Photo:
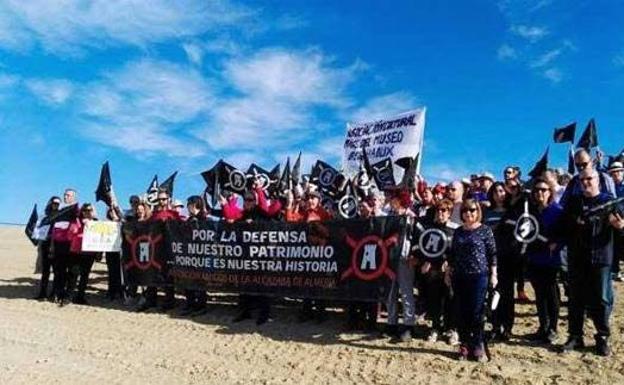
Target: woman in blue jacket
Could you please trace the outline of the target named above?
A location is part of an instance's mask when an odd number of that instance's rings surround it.
[[[561,226],[563,208],[554,200],[555,196],[554,187],[544,179],[537,178],[531,191],[529,211],[538,221],[540,237],[527,248],[528,273],[536,296],[536,304],[539,321],[539,329],[534,339],[550,344],[554,342],[557,336],[557,325],[559,314],[559,290],[557,282],[557,276],[561,263],[560,251],[562,246],[557,231]]]

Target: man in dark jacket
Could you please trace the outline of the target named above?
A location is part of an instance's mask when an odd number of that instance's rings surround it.
[[[568,235],[568,243],[569,253],[568,257],[570,294],[569,303],[569,338],[562,348],[563,353],[583,347],[583,324],[585,311],[589,312],[596,329],[596,354],[607,356],[611,353],[607,342],[610,335],[609,319],[613,305],[613,292],[611,278],[611,266],[613,259],[613,242],[614,230],[622,232],[624,228],[624,207],[619,207],[619,213],[611,213],[607,210],[588,211],[613,200],[611,195],[600,190],[600,175],[596,170],[589,168],[578,174],[583,191],[582,195],[572,195],[566,202],[564,209],[569,228]]]

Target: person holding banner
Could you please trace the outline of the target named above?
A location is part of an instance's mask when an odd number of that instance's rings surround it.
[[[465,360],[471,357],[480,362],[486,362],[487,358],[484,345],[484,331],[486,298],[488,283],[495,288],[498,282],[497,271],[496,244],[492,230],[487,226],[481,223],[482,217],[481,206],[475,199],[466,199],[461,206],[462,226],[455,230],[449,261],[449,267],[445,277],[447,284],[451,284],[459,307],[458,328],[460,342],[459,359]]]
[[[412,229],[416,215],[409,208],[411,205],[411,197],[409,191],[405,190],[395,190],[390,198],[391,215],[404,216],[407,218],[407,227],[404,242],[404,246],[397,269],[397,277],[393,282],[387,299],[388,321],[388,331],[392,338],[391,342],[410,342],[416,318],[416,307],[414,293],[414,269],[411,263],[412,257],[409,243],[412,237]],[[398,326],[399,310],[399,296],[403,307],[403,326],[400,330]]]
[[[182,310],[181,315],[186,316],[194,313],[198,315],[206,311],[207,299],[207,294],[205,290],[191,289],[185,289],[184,292],[186,300],[185,306]],[[188,216],[185,221],[196,226],[209,219],[208,214],[205,208],[204,200],[200,196],[194,195],[187,198],[187,206]]]
[[[52,259],[50,253],[51,243],[49,225],[40,225],[44,223],[49,224],[50,222],[50,217],[57,213],[61,203],[61,199],[57,196],[54,196],[49,199],[44,211],[45,217],[41,220],[39,228],[37,230],[39,240],[37,245],[38,251],[42,265],[39,291],[35,299],[45,299],[48,295],[48,288],[49,278],[52,267]]]
[[[105,256],[107,268],[107,298],[112,301],[118,298],[122,298],[124,291],[122,287],[121,272],[121,257],[120,252],[106,252]],[[117,222],[121,222],[123,214],[117,205],[108,208],[106,216],[109,221]]]
[[[253,191],[246,192],[244,196],[243,210],[240,219],[249,223],[259,221],[276,221],[281,211],[281,202],[277,200],[268,201],[264,191],[262,189],[259,181],[255,181],[253,185]],[[239,322],[251,317],[251,311],[255,306],[258,310],[258,316],[256,320],[256,325],[262,325],[270,320],[270,300],[267,296],[251,295],[240,295],[239,300],[239,313],[233,320],[233,322]]]
[[[157,198],[157,204],[154,211],[149,220],[154,221],[181,220],[178,212],[170,208],[170,197],[167,190],[162,189],[158,191]],[[148,286],[144,292],[145,302],[136,310],[140,312],[156,306],[157,302],[157,287],[153,286]],[[168,285],[164,288],[165,295],[165,299],[161,307],[163,311],[169,310],[175,307],[175,291],[172,279],[167,282]]]
[[[78,218],[70,224],[69,229],[70,251],[72,254],[72,270],[79,270],[78,276],[72,275],[69,284],[69,292],[72,292],[77,279],[78,280],[77,291],[72,300],[73,303],[86,305],[85,293],[89,275],[91,271],[96,255],[93,253],[82,251],[82,242],[85,225],[90,221],[97,220],[94,206],[89,203],[82,204]]]

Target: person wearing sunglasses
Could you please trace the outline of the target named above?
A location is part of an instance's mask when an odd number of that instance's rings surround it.
[[[482,216],[480,204],[475,199],[465,199],[461,207],[462,226],[455,230],[453,238],[451,252],[449,256],[449,268],[446,272],[445,279],[447,284],[451,285],[458,307],[458,329],[460,342],[459,359],[464,360],[471,358],[481,362],[487,361],[484,345],[484,334],[486,295],[489,281],[490,287],[496,287],[498,282],[497,273],[497,256],[495,239],[492,230],[481,222]]]
[[[612,353],[608,343],[611,332],[609,321],[613,306],[613,292],[611,276],[611,265],[613,261],[613,239],[614,231],[621,234],[624,232],[624,205],[620,204],[616,207],[614,212],[599,210],[595,212],[587,211],[612,201],[613,197],[609,194],[600,190],[600,173],[592,168],[587,168],[577,175],[582,187],[582,195],[571,195],[564,205],[564,210],[567,222],[566,234],[568,247],[569,292],[568,328],[569,338],[561,348],[563,353],[584,347],[583,334],[584,315],[587,311],[596,329],[595,342],[596,355],[607,356]]]
[[[597,170],[588,150],[581,148],[576,151],[574,155],[574,163],[578,174],[574,176],[568,184],[560,199],[559,203],[565,207],[568,199],[574,196],[578,197],[582,196],[584,191],[583,186],[580,180],[580,173],[587,171],[591,171],[596,170],[598,177],[599,192],[606,193],[612,197],[616,196],[615,186],[612,178],[607,173]]]
[[[77,285],[76,292],[73,296],[72,303],[86,305],[88,304],[85,297],[86,288],[91,270],[94,262],[97,257],[101,258],[101,253],[88,252],[82,251],[82,241],[85,227],[89,222],[97,220],[94,206],[90,203],[86,203],[81,206],[78,218],[69,226],[70,248],[72,255],[72,265],[68,279],[68,294],[72,294],[77,280]]]
[[[446,193],[446,197],[453,202],[453,209],[451,213],[451,221],[459,225],[461,224],[461,206],[463,201],[464,189],[464,185],[459,181],[453,181],[447,186]]]
[[[421,246],[426,248],[430,251],[436,251],[435,256],[428,257],[420,249],[417,254],[419,270],[419,292],[422,292],[427,316],[432,320],[432,326],[428,336],[428,342],[435,342],[442,333],[448,334],[451,346],[459,343],[459,338],[456,329],[455,311],[450,288],[444,281],[444,275],[448,267],[448,256],[454,232],[458,225],[450,221],[450,216],[454,203],[447,199],[443,199],[434,206],[435,216],[433,220],[423,222],[423,229],[439,229],[445,236],[441,237],[435,233],[429,236],[427,243]],[[441,255],[436,254],[444,249]],[[419,244],[418,239],[413,242]]]
[[[39,223],[39,227],[37,228],[38,240],[37,249],[38,247],[38,258],[41,263],[41,279],[38,294],[33,298],[39,300],[48,298],[48,289],[49,279],[53,261],[50,252],[51,245],[50,234],[50,230],[49,226],[41,224],[50,224],[50,217],[57,213],[61,204],[61,200],[59,196],[54,196],[49,199],[44,211],[45,216]]]
[[[559,317],[559,300],[560,296],[557,277],[561,264],[561,256],[560,252],[563,245],[562,234],[563,222],[563,208],[555,201],[556,187],[545,178],[538,178],[534,180],[530,198],[529,212],[537,219],[539,225],[539,234],[547,239],[547,241],[536,240],[528,246],[526,254],[528,275],[535,294],[535,300],[539,323],[539,330],[531,337],[536,341],[551,345],[557,339],[557,325]]]
[[[149,221],[166,221],[170,220],[177,221],[181,221],[182,219],[177,211],[172,209],[170,205],[170,196],[168,190],[162,189],[157,192],[157,203],[151,216]],[[173,281],[170,277],[166,277],[166,285],[164,288],[165,297],[160,309],[164,311],[172,310],[175,306],[175,290],[173,285]],[[144,292],[144,302],[138,306],[137,311],[140,312],[156,307],[158,294],[157,287],[153,286],[148,286]]]

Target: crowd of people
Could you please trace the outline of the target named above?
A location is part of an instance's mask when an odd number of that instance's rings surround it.
[[[568,339],[559,348],[563,353],[583,347],[583,325],[586,312],[595,325],[595,353],[609,356],[610,316],[614,303],[612,282],[624,280],[619,265],[624,255],[624,204],[615,199],[624,196],[624,154],[603,166],[583,148],[574,154],[576,176],[550,169],[523,182],[521,170],[514,166],[505,167],[501,180],[488,173],[472,175],[469,179],[431,186],[422,180],[411,189],[401,188],[371,192],[359,200],[357,216],[365,218],[393,215],[407,217],[408,247],[402,251],[390,292],[380,305],[351,301],[344,304],[348,327],[383,333],[397,343],[410,341],[417,324],[428,324],[427,339],[433,343],[445,335],[449,344],[458,346],[458,359],[487,361],[487,342],[507,342],[513,335],[515,302],[528,300],[525,288],[527,281],[533,287],[539,327],[531,337],[534,341],[554,346],[557,339],[562,287],[568,299]],[[91,253],[80,250],[85,223],[98,219],[93,204],[80,204],[75,220],[53,222],[48,238],[39,241],[38,248],[42,274],[38,299],[49,299],[64,307],[68,302],[87,304],[85,293],[94,261],[105,257],[108,274],[108,298],[123,301],[137,311],[156,309],[167,311],[177,306],[173,284],[140,289],[124,282],[119,253]],[[185,206],[161,189],[153,205],[135,194],[129,198],[130,210],[123,211],[115,200],[104,215],[108,221],[136,222],[157,221],[271,221],[308,222],[329,220],[338,216],[335,209],[323,205],[322,194],[311,184],[298,186],[280,197],[270,196],[256,183],[242,197],[226,192],[219,194],[217,207],[213,207],[200,195],[189,196]],[[261,325],[271,320],[271,298],[257,295],[240,295],[235,323],[249,318],[257,311],[256,324]],[[325,320],[328,307],[335,308],[336,304],[314,299],[302,299],[298,321]],[[206,313],[208,296],[205,290],[185,290],[181,314],[191,316]],[[427,229],[437,229],[443,236],[444,247],[435,256],[423,249],[419,236]],[[62,198],[55,196],[48,201],[44,215],[53,217],[61,207],[78,203],[78,192],[67,188]],[[519,236],[518,223],[523,214],[537,219],[539,233],[531,243]],[[387,311],[387,321],[383,328],[378,323],[380,309]],[[51,270],[54,276],[51,291],[48,287]],[[158,290],[164,291],[159,307]],[[492,325],[486,334],[486,323]]]

